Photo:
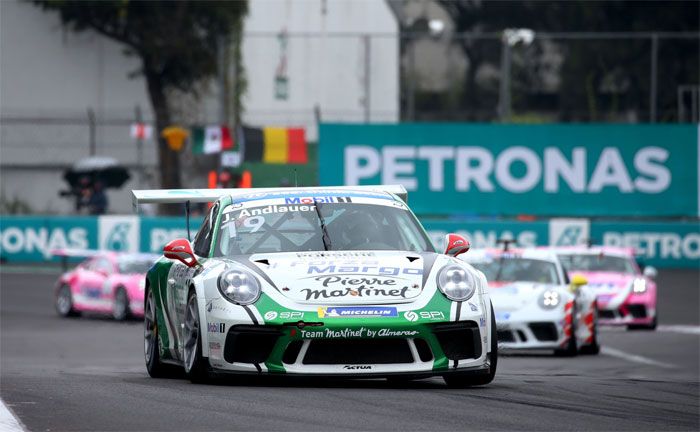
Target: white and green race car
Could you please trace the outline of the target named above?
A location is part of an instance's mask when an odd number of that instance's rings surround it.
[[[405,378],[443,376],[448,385],[459,387],[487,384],[493,380],[497,365],[497,341],[492,308],[484,275],[455,256],[468,251],[469,243],[460,236],[448,235],[446,253],[437,254],[424,230],[406,204],[407,194],[402,186],[360,186],[352,187],[256,189],[166,190],[134,191],[134,203],[214,202],[192,244],[186,239],[174,240],[164,247],[164,255],[146,275],[144,345],[147,370],[152,377],[166,376],[178,365],[192,381],[200,382],[223,373]]]

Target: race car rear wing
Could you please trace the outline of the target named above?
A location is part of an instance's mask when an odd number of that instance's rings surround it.
[[[163,204],[175,204],[212,202],[224,196],[230,196],[234,197],[260,193],[280,193],[299,192],[337,194],[351,191],[389,193],[396,195],[403,201],[407,203],[407,192],[403,185],[370,185],[366,186],[340,186],[318,187],[252,188],[241,189],[233,188],[209,189],[172,189],[132,190],[132,200],[134,211],[138,213],[139,205],[144,203]]]

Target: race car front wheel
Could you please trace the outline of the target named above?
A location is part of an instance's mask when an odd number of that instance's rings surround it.
[[[593,313],[593,320],[591,330],[592,334],[591,337],[591,343],[587,345],[582,346],[579,351],[581,354],[590,355],[595,355],[599,354],[600,350],[600,345],[598,341],[598,329],[597,325],[598,319],[597,304],[594,304]]]
[[[73,306],[73,301],[71,289],[68,284],[61,285],[56,294],[55,307],[58,314],[63,317],[71,317],[78,316],[79,312],[76,311]]]
[[[208,378],[208,368],[206,360],[202,357],[201,334],[199,312],[197,299],[195,290],[191,289],[188,296],[187,306],[185,312],[184,335],[185,342],[184,345],[184,363],[186,376],[194,383],[200,383],[205,382]]]
[[[498,345],[495,314],[491,303],[491,323],[490,336],[491,348],[490,353],[487,354],[489,359],[489,372],[485,374],[480,374],[476,375],[472,374],[454,373],[442,376],[449,388],[463,388],[484,385],[491,383],[495,377],[498,360]]]
[[[575,302],[574,303],[570,313],[571,320],[570,329],[570,337],[562,348],[555,349],[554,353],[556,356],[567,357],[572,357],[578,354],[577,327],[578,321],[577,314],[577,310]]]
[[[156,312],[155,297],[152,291],[147,288],[146,298],[146,302],[144,310],[144,353],[147,370],[150,376],[154,378],[168,378],[182,376],[182,371],[174,366],[162,363],[160,359],[159,346],[159,331],[156,318]]]

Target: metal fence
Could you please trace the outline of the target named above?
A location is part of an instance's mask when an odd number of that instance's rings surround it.
[[[508,30],[498,33],[332,33],[246,33],[244,61],[249,77],[247,117],[256,123],[271,118],[281,121],[312,122],[320,115],[323,120],[363,122],[420,121],[608,122],[698,122],[698,113],[690,88],[697,88],[700,75],[700,33],[641,32],[597,33],[538,33],[521,30]]]

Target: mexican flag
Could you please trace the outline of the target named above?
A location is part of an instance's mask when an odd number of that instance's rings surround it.
[[[233,148],[233,141],[228,127],[224,126],[208,126],[204,127],[194,127],[192,130],[192,145],[193,153],[198,154],[210,154],[219,153],[225,150],[229,150]]]

